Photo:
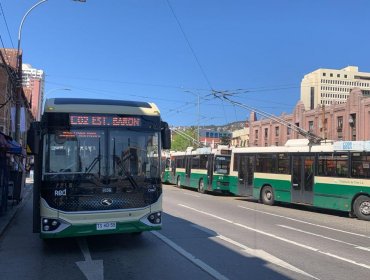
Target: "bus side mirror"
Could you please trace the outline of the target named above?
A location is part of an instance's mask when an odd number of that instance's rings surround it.
[[[32,122],[28,131],[27,132],[27,145],[29,149],[27,149],[27,153],[29,154],[36,155],[39,153],[40,147],[41,126],[41,123],[39,122]]]
[[[170,149],[171,147],[171,132],[170,130],[167,122],[161,122],[161,130],[162,148],[165,149]]]

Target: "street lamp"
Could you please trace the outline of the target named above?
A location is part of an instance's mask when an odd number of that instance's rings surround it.
[[[21,106],[20,104],[21,100],[22,82],[22,67],[20,59],[20,54],[21,36],[23,24],[25,20],[31,11],[38,6],[48,1],[49,0],[40,0],[31,7],[24,15],[21,21],[18,31],[18,39],[17,52],[16,63],[16,67],[18,74],[18,80],[19,78],[18,85],[17,95],[16,110],[16,130],[15,135],[16,141],[19,141],[20,131],[20,110]],[[81,2],[86,2],[86,0],[74,0],[72,1]]]
[[[184,92],[192,94],[196,96],[197,96],[197,108],[198,106],[197,115],[197,140],[199,144],[200,132],[200,118],[199,120],[200,116],[200,94],[192,92],[193,91],[185,90]]]

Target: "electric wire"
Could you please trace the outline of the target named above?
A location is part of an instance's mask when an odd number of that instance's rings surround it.
[[[1,0],[0,3],[0,7],[3,18],[5,23],[9,38],[10,38],[10,41],[13,49],[14,49],[14,45],[13,42],[9,29],[5,15],[2,5]]]
[[[177,23],[183,36],[184,36],[186,42],[202,74],[210,89],[212,90],[213,88],[208,77],[197,56],[192,46],[191,45],[189,40],[178,18],[175,13],[173,8],[169,0],[166,0],[167,3],[170,9],[173,16],[174,16],[175,20]]]

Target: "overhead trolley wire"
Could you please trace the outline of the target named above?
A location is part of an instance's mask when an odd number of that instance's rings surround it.
[[[175,19],[186,42],[202,74],[210,89],[212,90],[213,88],[208,77],[197,56],[192,46],[191,45],[189,40],[185,33],[183,28],[180,22],[173,9],[172,5],[171,5],[169,0],[166,0],[167,3],[171,11],[171,12]]]

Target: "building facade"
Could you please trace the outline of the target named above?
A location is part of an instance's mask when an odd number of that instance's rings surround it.
[[[44,71],[33,68],[28,64],[22,64],[22,85],[26,96],[30,103],[31,107],[31,111],[34,118],[38,121],[41,119],[42,107],[43,100],[44,96],[44,88],[45,78]]]
[[[18,82],[17,55],[17,49],[10,49],[6,48],[0,50],[1,55],[0,60],[0,130],[6,135],[11,137],[20,143],[24,148],[26,144],[27,129],[33,118],[30,108],[30,103],[22,87],[19,87]],[[20,64],[22,61],[22,53],[20,50]]]
[[[232,134],[232,136],[231,145],[235,147],[248,147],[249,145],[249,123],[248,126],[245,127],[241,129],[233,131]]]
[[[232,138],[232,133],[228,131],[220,131],[208,129],[201,129],[199,132],[199,142],[201,142],[204,146],[217,147],[217,145],[222,143],[223,140],[231,140]]]
[[[298,102],[292,114],[286,115],[281,115],[279,118],[291,123],[324,139],[333,140],[361,141],[370,139],[370,105],[370,97],[362,92],[360,88],[355,88],[350,93],[345,103],[336,103],[326,106],[318,106],[314,109],[310,110],[306,110],[304,103],[301,101]],[[283,125],[273,120],[267,119],[257,120],[256,115],[253,111],[250,117],[250,131],[249,140],[250,146],[280,146],[285,144],[288,139],[299,139],[304,137],[289,127]]]
[[[333,69],[323,69],[325,68],[318,69],[304,76],[301,83],[301,97],[300,99],[303,103],[306,110],[311,110],[323,105],[328,106],[337,103],[345,103],[352,89],[357,88],[361,89],[364,95],[370,95],[370,73],[360,72],[357,66],[349,66],[339,70]]]

